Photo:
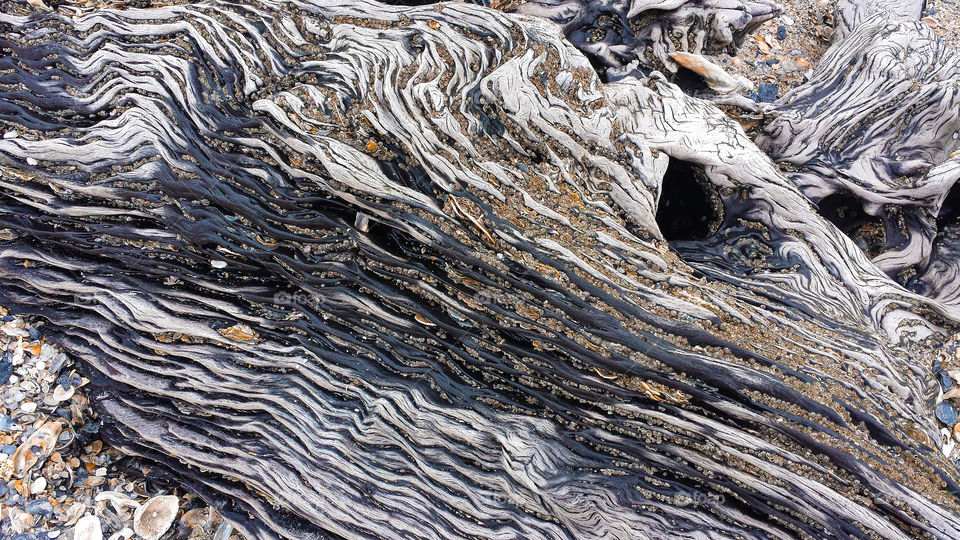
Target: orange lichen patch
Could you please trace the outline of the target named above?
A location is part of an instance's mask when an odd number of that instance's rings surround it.
[[[377,147],[377,143],[371,140],[367,142],[365,149],[367,152],[371,152],[375,151]]]
[[[218,330],[219,333],[225,337],[234,341],[246,343],[258,341],[259,335],[249,325],[242,323],[238,323],[228,328]]]

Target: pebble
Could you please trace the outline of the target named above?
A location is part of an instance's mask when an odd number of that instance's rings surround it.
[[[771,103],[776,101],[777,95],[778,85],[774,83],[761,83],[758,88],[758,100],[761,102],[766,102]]]
[[[777,29],[777,39],[782,41],[786,39],[787,35],[787,34],[785,26],[780,25]]]
[[[86,515],[76,522],[73,536],[74,540],[102,540],[103,536],[101,524],[99,518],[93,515]]]
[[[212,540],[229,540],[230,536],[233,531],[233,526],[224,520],[218,528]]]
[[[782,15],[780,18],[781,22],[786,26],[791,26],[794,24],[794,20],[790,17],[786,15]]]
[[[3,138],[6,139],[13,139],[17,137],[19,135],[17,131],[8,131],[4,133]]]
[[[53,514],[53,507],[49,500],[45,499],[37,499],[30,501],[23,506],[23,510],[35,516],[42,516],[49,519]]]
[[[941,370],[939,373],[939,381],[942,391],[946,392],[953,384],[953,382],[949,375],[946,371]]]
[[[46,490],[47,484],[47,480],[41,476],[36,479],[30,486],[30,490],[31,494],[37,494],[42,492]]]
[[[100,422],[83,390],[87,381],[73,369],[73,360],[53,343],[43,340],[40,332],[21,318],[10,315],[0,306],[0,500],[3,504],[0,519],[0,540],[17,538],[43,540],[61,537],[70,540],[124,540],[136,537],[133,528],[135,510],[147,502],[150,495],[166,496],[183,503],[173,507],[174,517],[187,507],[200,510],[211,517],[195,529],[183,524],[167,525],[164,535],[172,539],[208,539],[223,521],[216,511],[198,503],[193,495],[171,494],[141,478],[131,477],[111,465],[123,455],[99,439]]]
[[[26,160],[27,164],[31,166],[37,166],[39,163],[35,158],[29,157]]]
[[[212,267],[218,269],[222,269],[227,267],[227,263],[225,261],[217,260],[211,260],[210,263]]]
[[[5,384],[9,381],[11,376],[13,372],[13,366],[11,362],[5,358],[0,359],[0,384]]]

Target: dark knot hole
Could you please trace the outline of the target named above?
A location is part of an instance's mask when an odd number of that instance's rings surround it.
[[[699,165],[671,157],[662,182],[661,192],[656,215],[656,220],[665,239],[670,242],[681,241],[701,240],[713,235],[718,231],[723,219],[723,204],[715,186],[710,182],[703,167]]]

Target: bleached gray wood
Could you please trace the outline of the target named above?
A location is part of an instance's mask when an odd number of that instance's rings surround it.
[[[779,15],[782,11],[779,5],[771,0],[610,0],[597,2],[588,0],[526,0],[518,3],[515,12],[551,20],[561,25],[566,37],[595,63],[605,80],[616,80],[625,76],[645,75],[654,69],[676,72],[679,66],[669,57],[675,51],[716,54],[725,51],[733,53],[742,45],[744,38],[765,22]]]
[[[953,282],[950,271],[937,278],[934,267],[953,264],[953,256],[942,262],[931,262],[934,240],[943,222],[956,220],[957,208],[942,208],[945,200],[960,176],[960,163],[955,156],[960,147],[960,56],[942,43],[930,28],[919,22],[899,22],[879,12],[858,25],[854,31],[831,48],[815,68],[808,82],[783,96],[769,112],[773,119],[767,123],[756,143],[774,159],[798,167],[791,176],[805,194],[815,202],[838,193],[848,194],[859,203],[862,211],[882,221],[886,241],[873,263],[906,283],[916,272],[925,273],[922,287],[929,295]]]
[[[698,538],[727,536],[948,537],[959,531],[956,464],[941,453],[938,427],[929,410],[930,385],[918,363],[960,319],[960,307],[905,290],[867,259],[857,245],[816,213],[802,192],[715,105],[688,97],[658,75],[602,83],[586,57],[550,22],[459,3],[408,9],[361,1],[232,3],[209,0],[192,4],[38,14],[24,5],[0,15],[0,121],[19,136],[0,140],[0,228],[9,230],[0,246],[0,303],[49,322],[46,331],[80,358],[107,423],[103,436],[216,503],[234,525],[250,537],[343,538]],[[661,233],[686,216],[661,211],[671,161],[699,172],[722,205],[703,217],[717,229],[667,243]]]

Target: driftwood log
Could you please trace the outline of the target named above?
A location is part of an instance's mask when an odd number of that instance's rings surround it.
[[[409,8],[362,0],[203,2],[105,9],[0,3],[0,121],[11,136],[0,139],[0,304],[48,321],[47,332],[83,360],[110,440],[208,499],[248,536],[310,538],[956,537],[960,532],[960,473],[931,409],[937,394],[929,367],[960,320],[950,226],[959,209],[945,205],[955,164],[956,95],[929,81],[956,80],[956,60],[929,39],[898,58],[924,73],[901,86],[871,50],[904,43],[914,24],[858,22],[820,65],[808,85],[773,106],[760,146],[791,170],[788,176],[715,105],[689,97],[659,74],[600,78],[594,65],[608,53],[577,50],[553,21],[458,2]],[[873,252],[815,202],[846,192],[886,224],[886,240]],[[855,99],[879,81],[897,87],[873,104]],[[908,267],[918,268],[912,289],[894,280]],[[638,25],[626,49],[649,47]],[[850,119],[823,112],[839,107],[866,113]],[[882,124],[899,107],[895,125]]]

